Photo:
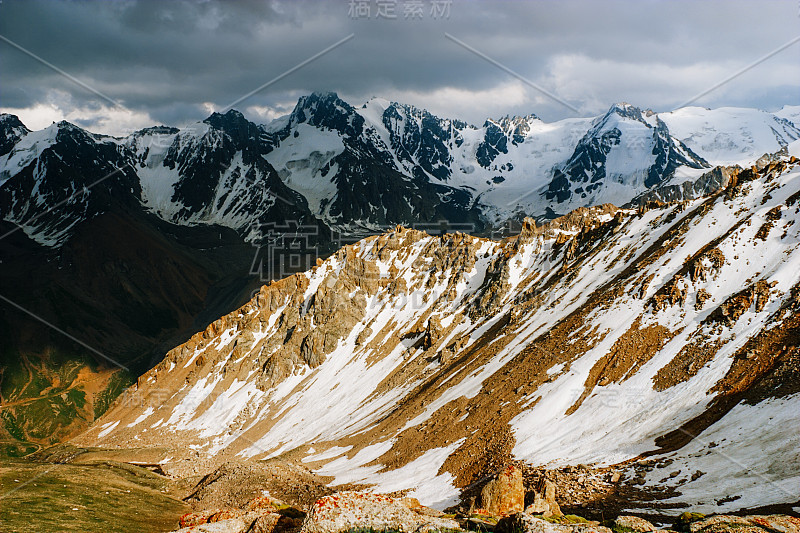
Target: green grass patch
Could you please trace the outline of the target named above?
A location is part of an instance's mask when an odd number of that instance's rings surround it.
[[[589,520],[586,519],[577,515],[568,514],[566,515],[545,517],[541,515],[534,515],[538,518],[540,518],[548,522],[558,524],[576,524],[589,523]]]
[[[167,489],[169,481],[144,469],[127,465],[104,463],[93,465],[47,464],[26,462],[14,463],[4,462],[0,482],[0,493],[4,494],[3,504],[0,508],[0,520],[4,532],[26,532],[34,529],[40,533],[70,532],[103,533],[136,531],[141,532],[169,531],[177,528],[179,516],[189,510],[186,504],[160,491]]]
[[[683,512],[678,518],[674,524],[675,529],[682,531],[689,531],[689,525],[694,522],[705,519],[707,516],[701,513],[691,512]]]

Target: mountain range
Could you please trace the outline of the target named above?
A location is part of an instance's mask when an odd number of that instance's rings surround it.
[[[121,139],[90,133],[64,121],[32,133],[13,115],[0,116],[4,136],[0,158],[0,212],[36,242],[53,248],[62,245],[81,222],[113,209],[114,203],[141,207],[169,223],[190,226],[214,224],[230,228],[252,239],[260,224],[294,221],[301,225],[316,224],[348,234],[367,233],[396,224],[447,222],[472,225],[476,232],[517,217],[554,218],[576,208],[608,202],[623,206],[641,194],[695,180],[716,165],[747,164],[800,138],[800,130],[790,119],[794,108],[787,107],[777,114],[750,109],[728,108],[713,110],[686,108],[663,114],[615,103],[603,116],[546,123],[532,115],[489,120],[479,127],[461,121],[439,118],[424,110],[375,98],[356,109],[330,92],[301,97],[291,114],[264,125],[256,125],[234,109],[181,129],[162,126],[143,129]]]
[[[182,128],[154,126],[120,138],[96,134],[64,121],[32,132],[14,115],[0,114],[0,297],[2,433],[10,453],[20,453],[79,434],[129,384],[162,360],[164,353],[251,299],[263,283],[305,271],[346,244],[402,225],[435,234],[456,231],[485,237],[509,235],[508,226],[520,230],[527,215],[541,225],[580,208],[608,203],[627,207],[700,198],[726,187],[737,165],[748,166],[765,153],[778,152],[799,137],[798,108],[788,106],[776,113],[740,108],[685,108],[667,114],[616,103],[602,116],[545,123],[534,115],[487,120],[480,126],[436,116],[420,108],[375,98],[356,108],[332,93],[316,93],[300,98],[292,113],[267,124],[255,124],[233,109]]]

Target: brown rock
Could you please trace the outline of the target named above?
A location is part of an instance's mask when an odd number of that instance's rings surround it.
[[[645,533],[654,531],[657,529],[653,524],[646,520],[635,516],[624,515],[616,518],[615,523],[614,521],[615,528],[632,531],[638,533]]]
[[[431,316],[428,320],[424,333],[422,346],[424,350],[428,350],[436,345],[440,339],[441,335],[441,326],[439,318],[435,316]]]
[[[270,513],[258,517],[253,523],[248,533],[274,533],[276,530],[279,522],[282,517],[275,513]]]
[[[494,478],[487,483],[481,492],[481,507],[493,516],[501,516],[516,513],[524,510],[524,487],[522,470],[514,465],[509,465]]]
[[[556,485],[550,481],[545,481],[540,491],[534,491],[534,502],[525,509],[525,512],[529,514],[540,514],[545,517],[558,516],[563,516],[560,507],[556,501]]]

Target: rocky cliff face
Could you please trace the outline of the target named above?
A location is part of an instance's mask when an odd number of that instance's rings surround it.
[[[387,492],[406,489],[423,503],[442,507],[454,502],[459,492],[514,458],[533,465],[614,464],[638,487],[667,487],[660,498],[640,504],[668,513],[682,504],[722,511],[790,502],[789,489],[796,475],[798,441],[790,423],[800,404],[796,375],[800,273],[800,170],[797,159],[783,158],[760,167],[732,172],[724,189],[710,197],[669,204],[650,203],[632,210],[609,205],[584,209],[541,226],[527,219],[520,235],[497,242],[460,233],[436,236],[401,227],[345,247],[310,270],[264,286],[251,301],[172,350],[76,442],[100,446],[164,447],[163,468],[200,472],[232,457],[276,457],[299,461],[337,483],[356,483]],[[625,463],[642,455],[650,457],[642,468]],[[770,472],[770,490],[764,490],[762,477],[754,472]]]
[[[598,203],[592,199],[602,195],[601,189],[606,189],[612,184],[623,184],[640,190],[651,189],[668,181],[679,167],[698,169],[708,167],[708,163],[676,139],[672,138],[665,123],[652,112],[644,112],[628,104],[619,104],[614,106],[602,117],[596,120],[592,127],[580,141],[571,157],[554,171],[553,178],[544,197],[555,200],[560,204],[567,202],[575,195],[591,204]]]

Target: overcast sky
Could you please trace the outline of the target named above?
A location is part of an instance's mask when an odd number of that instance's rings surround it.
[[[479,1],[413,0],[244,2],[112,1],[101,2],[2,0],[0,7],[0,35],[114,101],[116,105],[28,55],[5,40],[0,40],[0,110],[17,114],[34,130],[64,118],[96,132],[118,134],[155,124],[182,126],[206,117],[352,34],[352,38],[234,106],[252,120],[262,123],[289,112],[299,96],[318,90],[334,91],[355,106],[374,96],[421,106],[438,115],[482,123],[486,117],[534,113],[547,121],[602,113],[614,102],[624,101],[659,111],[669,111],[800,35],[799,0],[734,2],[628,1]],[[795,43],[695,102],[706,107],[745,106],[776,110],[785,104],[800,105],[800,42]],[[523,81],[447,37],[447,33],[529,81]],[[539,92],[537,85],[557,98]]]

